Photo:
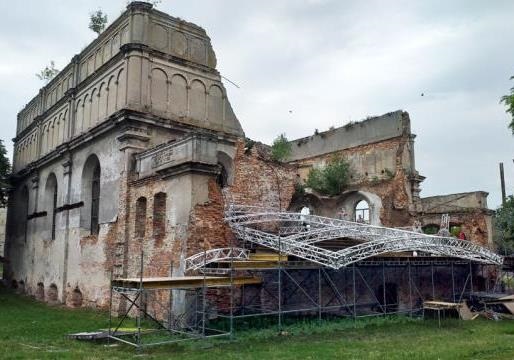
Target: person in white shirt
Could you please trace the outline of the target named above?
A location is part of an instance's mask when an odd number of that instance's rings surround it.
[[[309,216],[310,214],[310,209],[306,206],[305,206],[301,209],[300,214],[301,214],[300,218],[305,229],[308,230],[310,227],[310,225],[306,222],[308,214]]]

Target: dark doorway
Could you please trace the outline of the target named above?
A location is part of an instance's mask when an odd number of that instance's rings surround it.
[[[376,294],[376,296],[380,304],[386,313],[390,313],[398,311],[398,305],[399,300],[398,295],[398,287],[396,283],[386,282],[384,290],[384,285],[380,285]]]

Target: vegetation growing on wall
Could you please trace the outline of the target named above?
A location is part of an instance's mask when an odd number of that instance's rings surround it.
[[[501,102],[506,106],[506,112],[510,114],[512,118],[511,121],[508,126],[511,130],[513,135],[514,135],[514,88],[513,86],[510,90],[510,94],[506,95],[501,98]],[[511,79],[512,81],[514,78],[514,76],[512,76]]]
[[[309,173],[306,183],[306,186],[324,195],[334,196],[343,192],[350,178],[350,165],[344,158],[335,156],[325,166],[321,168],[312,168]]]
[[[498,251],[503,254],[514,254],[514,196],[510,195],[506,200],[505,204],[503,205],[497,210],[494,218],[496,230],[495,242],[498,247]]]
[[[90,29],[99,35],[105,29],[108,19],[107,20],[107,15],[100,9],[99,9],[91,13],[90,14],[90,18],[89,29]]]
[[[45,67],[45,68],[35,75],[39,78],[39,79],[45,81],[45,83],[47,83],[56,76],[59,72],[59,70],[55,68],[55,64],[53,60],[51,62],[50,60],[50,65]]]
[[[271,149],[271,158],[276,161],[283,161],[287,159],[291,153],[291,144],[288,140],[285,134],[280,134],[273,142]]]

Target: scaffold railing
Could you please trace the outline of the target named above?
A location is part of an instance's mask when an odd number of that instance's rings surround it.
[[[428,235],[417,232],[319,216],[280,211],[274,209],[251,206],[230,204],[226,207],[225,218],[235,234],[239,239],[270,248],[276,251],[311,261],[330,268],[337,269],[371,257],[393,252],[419,251],[436,256],[446,256],[469,260],[480,263],[501,265],[503,261],[502,257],[488,249],[465,240],[458,239],[451,237]],[[358,244],[335,251],[317,246],[325,240],[350,239]]]

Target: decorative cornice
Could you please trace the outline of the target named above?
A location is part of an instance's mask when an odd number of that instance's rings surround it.
[[[174,120],[167,118],[163,118],[150,113],[127,109],[122,109],[108,117],[105,121],[85,132],[60,145],[55,149],[27,166],[9,177],[16,181],[25,178],[36,170],[50,162],[55,160],[67,152],[71,152],[88,144],[99,136],[112,131],[119,131],[121,127],[133,124],[144,124],[185,134],[190,133],[204,134],[207,136],[215,136],[221,142],[228,144],[234,144],[238,139],[237,135],[228,134],[221,131],[217,131],[203,128],[193,125],[183,123],[178,120]]]
[[[176,166],[172,166],[158,171],[156,172],[164,179],[177,176],[188,173],[200,174],[213,175],[217,176],[220,172],[220,168],[219,165],[214,165],[202,163],[194,162],[187,162]]]

